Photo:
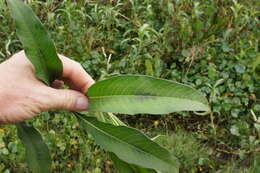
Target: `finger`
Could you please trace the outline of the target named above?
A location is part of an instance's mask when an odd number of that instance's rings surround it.
[[[48,96],[44,102],[47,103],[42,105],[43,106],[42,109],[44,111],[53,109],[58,110],[66,110],[77,111],[86,110],[88,107],[88,102],[87,97],[83,94],[77,91],[68,89],[56,89],[48,87],[46,87],[45,92],[48,92]]]
[[[60,55],[59,56],[62,61],[63,65],[63,80],[71,87],[83,93],[86,93],[89,87],[95,82],[91,77],[82,67],[79,63],[68,58],[64,56]]]

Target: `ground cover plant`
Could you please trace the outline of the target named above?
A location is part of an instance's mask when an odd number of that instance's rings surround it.
[[[185,1],[132,1],[128,2],[112,1],[65,1],[61,2],[51,1],[42,2],[38,1],[30,1],[30,5],[45,24],[56,44],[58,51],[72,57],[81,62],[85,69],[97,79],[103,79],[112,74],[126,73],[139,74],[145,74],[174,80],[191,85],[200,90],[208,96],[213,113],[207,116],[197,116],[190,112],[174,114],[170,116],[131,116],[121,115],[120,117],[125,123],[143,130],[152,137],[160,133],[175,134],[172,139],[177,138],[180,143],[173,143],[175,140],[165,141],[159,141],[167,147],[172,148],[171,152],[181,160],[181,172],[187,171],[214,172],[248,172],[258,165],[257,158],[259,151],[259,43],[259,1]],[[113,172],[111,161],[94,144],[89,136],[89,139],[78,137],[82,135],[74,117],[68,112],[54,112],[45,113],[31,122],[40,129],[51,151],[55,151],[51,156],[54,161],[52,165],[55,172],[83,172],[87,170],[91,172]],[[2,171],[21,172],[28,172],[22,161],[24,157],[22,146],[15,136],[15,129],[10,126],[6,126],[1,129],[1,162]],[[0,37],[0,50],[2,59],[6,58],[22,47],[15,35],[13,25],[4,1],[0,1]],[[193,161],[184,158],[189,158],[188,154],[194,151],[188,147],[184,153],[177,147],[186,143],[194,143],[206,150]],[[86,147],[85,143],[91,144]]]

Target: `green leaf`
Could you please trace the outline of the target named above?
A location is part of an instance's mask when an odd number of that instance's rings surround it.
[[[110,152],[109,154],[110,158],[113,162],[115,167],[118,171],[118,173],[158,173],[155,170],[151,169],[143,168],[139,166],[131,164],[128,163],[123,161],[120,159],[114,154]]]
[[[151,169],[143,168],[139,166],[127,163],[120,159],[113,153],[109,152],[108,154],[111,160],[113,161],[114,165],[117,169],[119,173],[157,173],[156,171]],[[126,124],[119,119],[113,114],[112,113],[108,113],[96,112],[96,116],[98,120],[107,123],[109,123],[116,126],[126,126]]]
[[[141,132],[135,129],[124,126],[116,126],[109,124],[97,121],[96,118],[90,117],[84,117],[78,113],[74,113],[78,118],[80,124],[86,131],[92,135],[97,144],[98,144],[104,149],[114,153],[122,160],[129,163],[141,166],[145,168],[149,168],[157,170],[164,172],[178,172],[179,163],[176,158],[171,155],[167,150],[163,148],[159,145],[151,140]]]
[[[51,159],[47,145],[44,142],[41,136],[41,135],[35,128],[24,123],[20,123],[16,125],[18,132],[18,136],[22,142],[26,150],[26,159],[29,167],[32,171],[34,173],[51,173]]]
[[[37,77],[48,85],[49,85],[56,79],[62,76],[62,69],[63,69],[61,61],[58,56],[53,42],[52,41],[40,21],[29,6],[25,5],[22,1],[16,0],[7,0],[8,5],[10,9],[12,17],[13,17],[18,36],[20,40],[23,45],[27,58],[31,61],[34,66]],[[32,126],[28,126],[24,123],[19,123],[21,124],[17,124],[18,134],[24,145],[26,150],[26,157],[28,165],[33,172],[38,173],[51,173],[51,160],[48,148],[44,142],[39,132]]]
[[[151,169],[143,168],[139,166],[127,163],[120,159],[113,153],[109,152],[108,154],[111,160],[113,161],[114,165],[117,169],[119,173],[157,173],[156,171]],[[107,123],[109,123],[116,126],[126,126],[126,124],[119,119],[113,114],[111,113],[107,113],[97,112],[96,115],[97,119],[100,121]]]
[[[118,158],[116,155],[110,152],[109,155],[110,158],[113,162],[115,167],[118,171],[120,173],[135,173],[135,171],[130,164],[127,163]]]
[[[45,83],[49,85],[56,79],[62,76],[62,63],[57,54],[54,44],[45,30],[43,26],[40,21],[29,6],[25,5],[22,1],[18,0],[7,0],[9,8],[10,8],[12,17],[13,17],[15,23],[15,27],[17,31],[17,34],[20,40],[23,45],[25,52],[27,56],[34,66],[36,71],[36,76]]]
[[[91,87],[88,91],[87,95],[89,99],[90,104],[89,111],[97,111],[118,113],[133,114],[143,113],[154,114],[163,114],[180,111],[209,111],[209,107],[206,99],[201,93],[190,87],[186,85],[175,82],[170,81],[146,76],[125,75],[123,76],[119,76],[113,77],[109,79],[98,82]]]

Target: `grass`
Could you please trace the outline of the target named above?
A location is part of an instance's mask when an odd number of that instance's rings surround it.
[[[48,29],[56,45],[58,52],[66,55],[80,62],[85,69],[97,80],[116,74],[145,74],[189,84],[200,90],[208,97],[213,113],[209,115],[203,116],[190,112],[158,116],[131,116],[119,115],[122,120],[132,126],[141,129],[152,137],[161,133],[170,135],[169,140],[177,143],[170,143],[171,149],[182,161],[182,171],[192,170],[194,172],[251,172],[256,173],[259,164],[260,126],[259,118],[260,114],[260,55],[259,51],[260,17],[260,2],[256,0],[243,1],[239,0],[196,0],[180,0],[176,1],[164,0],[140,0],[122,1],[116,0],[68,1],[39,1],[33,0],[29,3]],[[112,164],[101,149],[95,146],[90,137],[86,140],[80,137],[83,133],[79,129],[75,119],[69,113],[53,111],[39,116],[32,121],[42,132],[52,153],[54,172],[73,172],[82,173],[115,172]],[[12,125],[0,127],[0,172],[14,172],[19,173],[28,172],[24,163],[24,152],[21,144],[17,139],[15,129]],[[4,60],[18,50],[22,49],[14,30],[11,18],[3,0],[0,0],[0,61]],[[191,146],[196,146],[196,150]]]

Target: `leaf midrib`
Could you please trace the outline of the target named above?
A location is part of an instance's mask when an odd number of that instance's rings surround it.
[[[144,97],[151,98],[155,98],[159,97],[160,98],[175,99],[180,99],[186,101],[198,102],[203,104],[207,105],[207,104],[201,101],[202,102],[198,101],[189,99],[177,97],[163,96],[154,96],[138,95],[108,95],[104,96],[88,96],[89,99],[99,99],[106,98],[121,97]]]
[[[87,123],[91,125],[91,126],[97,130],[102,132],[102,133],[106,134],[117,141],[121,142],[131,147],[132,148],[134,148],[139,151],[146,154],[147,152],[145,152],[145,151],[138,148],[135,147],[137,146],[131,145],[128,143],[115,137],[116,136],[113,136],[106,132],[101,129],[100,129],[95,126],[90,122],[80,117],[82,119],[84,120],[82,121],[87,121]],[[149,152],[148,154],[154,158],[156,159],[154,160],[160,160],[164,162],[166,161],[167,163],[168,164],[169,164],[168,161],[161,159],[158,159],[151,154]],[[170,166],[172,167],[171,164]]]

